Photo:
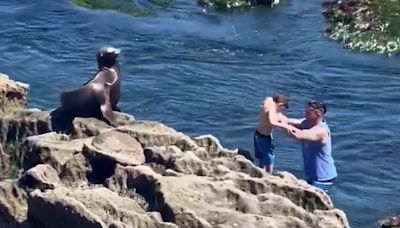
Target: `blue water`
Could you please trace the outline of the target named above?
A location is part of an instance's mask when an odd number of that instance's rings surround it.
[[[377,222],[380,218],[400,213],[399,201],[400,195],[400,129],[399,107],[400,87],[400,58],[350,52],[322,35],[326,25],[321,15],[321,3],[314,1],[284,0],[278,7],[271,9],[265,8],[229,13],[204,12],[191,0],[178,0],[167,10],[152,8],[158,16],[147,18],[136,18],[110,11],[92,11],[76,7],[67,1],[31,0],[1,0],[0,5],[0,71],[31,85],[29,106],[44,109],[55,108],[58,104],[58,96],[62,90],[80,86],[96,71],[95,52],[101,46],[110,44],[123,49],[120,59],[123,76],[123,96],[120,105],[123,110],[141,119],[158,120],[192,136],[209,133],[217,136],[226,147],[252,149],[252,133],[258,117],[258,110],[263,98],[277,92],[284,92],[290,95],[290,110],[286,113],[291,117],[301,117],[306,100],[316,97],[324,99],[328,104],[327,120],[333,131],[333,153],[340,177],[332,192],[332,199],[336,207],[345,211],[352,227],[378,227]],[[277,141],[276,169],[289,171],[302,178],[302,163],[299,145],[278,132],[275,137]]]

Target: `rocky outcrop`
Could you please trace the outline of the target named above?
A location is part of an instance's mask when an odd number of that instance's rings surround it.
[[[25,108],[27,100],[27,94],[29,89],[29,85],[19,82],[17,82],[10,80],[8,76],[0,73],[0,114],[8,112],[11,110]]]
[[[381,221],[380,222],[381,228],[400,228],[400,216],[396,216],[398,217],[390,217],[385,219]]]
[[[153,228],[164,227],[177,228],[175,224],[166,223],[147,214],[136,201],[128,197],[124,197],[104,187],[69,188],[61,187],[46,192],[34,191],[28,201],[30,218],[34,221],[36,226],[40,225],[43,227],[57,227],[61,228],[80,227],[90,228],[115,227],[125,228],[132,227],[140,227]]]
[[[236,8],[253,7],[259,5],[266,5],[272,7],[278,4],[280,0],[197,0],[197,4],[205,8],[209,8],[217,10],[227,10]]]
[[[146,7],[134,1],[126,0],[112,0],[108,1],[100,0],[72,0],[72,3],[85,8],[95,10],[112,10],[129,15],[136,17],[154,16],[157,13],[149,7]],[[152,4],[158,7],[166,8],[170,6],[173,2],[172,0],[149,0],[148,3]]]
[[[1,117],[2,123],[14,123],[12,132],[7,126],[1,129],[3,147],[20,173],[0,182],[0,227],[97,227],[101,228],[122,227],[186,228],[227,227],[349,227],[345,213],[335,207],[327,194],[294,177],[291,173],[282,172],[275,176],[267,173],[240,154],[238,150],[229,150],[223,147],[215,137],[208,135],[192,138],[161,123],[152,121],[139,121],[128,115],[119,113],[121,126],[114,128],[94,118],[77,118],[70,123],[67,131],[54,131],[54,126],[58,124],[52,119],[51,112],[21,110],[15,110],[15,118],[8,114]]]
[[[391,54],[398,53],[400,49],[400,30],[398,25],[400,21],[398,14],[400,7],[397,1],[385,0],[335,0],[331,1],[327,1],[323,3],[323,14],[326,18],[330,26],[327,30],[327,35],[331,38],[338,41],[346,47],[355,50]]]
[[[137,17],[153,16],[156,15],[156,11],[155,11],[149,7],[144,6],[133,1],[125,0],[112,0],[108,1],[100,0],[72,0],[72,2],[78,6],[94,10],[113,10],[122,13]],[[279,4],[279,0],[197,0],[197,4],[202,7],[209,9],[222,10],[228,10],[234,8],[252,7],[259,5],[265,5],[273,7],[275,5]],[[148,0],[147,5],[152,4],[158,7],[167,8],[172,5],[173,1],[171,0]]]

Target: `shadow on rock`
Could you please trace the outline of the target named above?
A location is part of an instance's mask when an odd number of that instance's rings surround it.
[[[73,125],[72,123],[74,119],[74,117],[63,111],[60,107],[50,112],[51,122],[52,130],[56,132],[62,132],[68,134],[70,134],[73,127]]]

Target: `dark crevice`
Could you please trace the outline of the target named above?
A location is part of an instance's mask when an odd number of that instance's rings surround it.
[[[12,91],[8,91],[5,96],[9,99],[23,100],[23,94],[20,92]]]
[[[159,166],[164,166],[164,170],[169,169],[174,169],[175,165],[174,164],[170,159],[166,160],[162,157],[156,154],[151,150],[153,149],[145,148],[144,151],[145,159],[145,163],[148,164],[155,164]]]
[[[73,128],[73,122],[74,118],[70,115],[62,110],[61,108],[57,108],[50,113],[52,130],[56,132],[61,132],[66,134],[70,134]]]
[[[87,178],[91,183],[96,184],[101,184],[105,183],[106,179],[110,177],[114,174],[114,171],[116,166],[116,162],[111,160],[105,156],[97,155],[93,157],[87,157],[88,162],[89,161],[90,165],[92,168],[92,172],[88,173]]]
[[[143,197],[148,203],[148,211],[155,211],[159,212],[164,222],[168,222],[175,223],[175,215],[172,210],[170,206],[166,203],[163,195],[159,189],[159,184],[154,180],[150,180],[144,174],[132,179],[128,179],[128,188],[135,189],[137,193]]]

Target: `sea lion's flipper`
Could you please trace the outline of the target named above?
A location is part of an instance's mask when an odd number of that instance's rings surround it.
[[[104,90],[101,91],[101,90],[96,91],[96,95],[97,95],[100,106],[101,112],[103,116],[111,126],[117,127],[117,123],[114,116],[113,110],[110,103],[110,86],[108,83],[104,83]]]

